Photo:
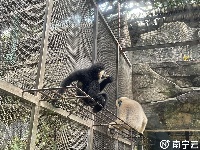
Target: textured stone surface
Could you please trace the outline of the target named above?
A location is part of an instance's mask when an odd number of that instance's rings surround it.
[[[191,28],[186,24],[182,22],[174,22],[170,23],[166,23],[157,30],[142,34],[136,45],[137,46],[155,45],[159,44],[172,43],[180,42],[198,40],[199,38],[199,34],[198,36],[196,35],[199,29],[200,28]],[[196,45],[192,45],[171,47],[150,49],[142,50],[137,50],[133,51],[133,63],[146,63],[165,62],[182,61],[185,55],[186,56],[193,61],[197,61],[200,60],[200,44]]]
[[[133,98],[143,104],[144,109],[149,121],[147,127],[148,128],[157,130],[158,129],[170,129],[174,130],[187,129],[198,129],[200,126],[200,109],[199,104],[200,98],[200,88],[194,86],[199,84],[200,67],[200,63],[188,62],[183,61],[175,63],[171,62],[167,62],[146,64],[137,64],[133,65],[133,73],[132,71],[133,79]],[[195,91],[190,89],[195,88]]]
[[[133,97],[138,101],[142,103],[147,102],[153,101],[157,101],[164,100],[170,97],[173,97],[179,94],[181,91],[180,87],[179,87],[171,81],[164,78],[154,71],[152,70],[148,64],[136,64],[138,65],[133,65]]]
[[[196,87],[200,85],[200,63],[198,62],[180,61],[178,62],[171,62],[153,63],[149,64],[150,66],[155,72],[177,84],[178,86],[183,87]]]

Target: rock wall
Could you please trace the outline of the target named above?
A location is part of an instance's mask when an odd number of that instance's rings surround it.
[[[200,36],[199,32],[200,28],[192,28],[188,27],[186,23],[180,22],[174,22],[170,23],[166,23],[157,30],[153,31],[140,35],[140,37],[136,45],[137,46],[153,45],[171,43],[199,40]],[[183,46],[168,47],[164,48],[159,48],[143,50],[137,50],[133,51],[133,63],[143,63],[148,62],[146,63],[166,62],[177,61],[181,61],[185,58],[183,57],[186,56],[190,59],[194,61],[199,61],[200,59],[200,44],[197,45]]]
[[[144,109],[149,119],[148,128],[157,130],[160,129],[178,130],[183,129],[199,129],[200,125],[200,106],[199,108],[200,94],[199,82],[200,74],[200,63],[194,62],[187,62],[183,61],[181,62],[169,62],[145,64],[146,63],[133,65],[133,95],[134,99],[143,104]]]

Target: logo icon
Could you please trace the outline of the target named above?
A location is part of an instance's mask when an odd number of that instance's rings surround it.
[[[168,140],[162,140],[160,143],[160,147],[163,149],[167,149],[169,146],[170,141]]]

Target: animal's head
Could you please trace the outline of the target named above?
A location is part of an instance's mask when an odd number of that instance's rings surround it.
[[[116,102],[116,106],[119,107],[122,105],[123,101],[129,99],[126,97],[121,97],[117,99]]]
[[[96,63],[94,64],[90,67],[90,71],[92,75],[94,78],[99,80],[100,79],[106,78],[108,76],[105,71],[105,67],[104,64],[100,63]]]

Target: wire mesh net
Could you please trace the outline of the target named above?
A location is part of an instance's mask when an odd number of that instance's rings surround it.
[[[91,65],[92,60],[91,53],[92,55],[93,29],[93,23],[94,13],[90,5],[84,1],[74,0],[76,1],[55,1],[53,6],[53,10],[51,20],[50,36],[49,37],[48,50],[46,63],[45,80],[44,87],[51,87],[60,86],[60,82],[72,72],[76,69],[85,68]]]
[[[123,142],[118,142],[118,150],[127,150],[131,149],[131,146],[127,144],[121,143]]]
[[[88,128],[74,121],[50,111],[43,108],[40,112],[41,116],[40,114],[38,129],[37,140],[37,149],[42,149],[40,150],[47,149],[56,149],[60,150],[65,149],[79,149],[81,150],[86,149],[87,145],[88,132]]]
[[[108,102],[106,106],[106,109],[108,109],[113,113],[115,114],[116,112],[115,104],[116,96],[116,55],[117,47],[113,38],[109,33],[109,31],[108,29],[101,19],[100,17],[98,25],[98,38],[97,43],[98,47],[97,56],[97,61],[103,62],[105,64],[107,73],[114,78],[114,81],[105,88],[104,92],[109,93],[108,96]],[[104,114],[99,114],[100,119],[101,118],[104,118],[103,122],[97,118],[96,119],[97,122],[100,123],[109,123],[110,120],[104,116],[102,115],[107,113],[109,112],[103,111],[101,112]],[[107,115],[109,115],[108,113]],[[113,118],[112,116],[111,118]]]
[[[0,79],[4,80],[23,89],[29,88],[29,89],[34,87],[35,83],[39,53],[41,46],[41,40],[43,28],[44,16],[46,1],[44,0],[37,0],[33,2],[29,1],[19,1],[10,0],[6,1],[1,1],[1,8],[0,12],[1,16],[0,25],[0,68],[2,68],[0,72]]]
[[[27,143],[29,132],[30,123],[31,111],[31,104],[25,102],[18,98],[14,96],[9,95],[6,93],[0,92],[0,140],[0,149],[8,150],[14,148],[12,147],[17,147],[20,149],[25,149],[27,145]]]
[[[86,1],[82,1],[77,0],[73,1],[55,1],[53,6],[53,10],[51,20],[51,25],[49,39],[47,57],[46,63],[45,74],[44,87],[56,87],[60,86],[61,81],[66,77],[73,71],[78,69],[82,69],[90,66],[92,62],[92,57],[93,27],[94,12],[90,4]]]
[[[110,137],[103,133],[95,131],[94,134],[93,142],[94,142],[93,146],[93,150],[99,149],[100,150],[114,150],[115,148],[115,143],[114,139],[111,139]]]

